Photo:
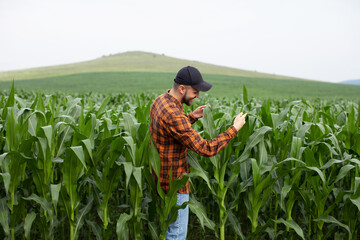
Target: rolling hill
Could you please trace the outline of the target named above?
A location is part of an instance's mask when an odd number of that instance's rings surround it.
[[[51,77],[74,74],[94,72],[147,72],[176,73],[181,68],[188,65],[196,67],[204,74],[211,74],[237,76],[258,78],[281,79],[297,79],[295,78],[289,77],[243,70],[203,63],[196,61],[192,61],[170,57],[163,55],[152,53],[136,51],[122,53],[106,56],[94,60],[76,63],[20,70],[0,72],[0,81],[24,80],[29,79]]]
[[[360,79],[355,79],[357,80],[349,80],[340,82],[340,83],[347,84],[356,85],[360,85]]]
[[[181,67],[189,65],[197,67],[203,75],[204,79],[215,86],[207,93],[212,96],[225,97],[240,97],[244,84],[248,90],[249,96],[266,99],[271,98],[287,98],[292,99],[305,98],[350,99],[359,100],[360,86],[330,83],[308,80],[231,68],[181,59],[174,58],[152,53],[140,52],[127,52],[103,57],[89,61],[70,64],[4,72],[0,72],[0,91],[10,89],[14,78],[16,90],[35,91],[41,90],[43,93],[62,92],[76,93],[93,92],[116,94],[120,92],[131,93],[148,92],[156,94],[162,93],[167,89],[171,88],[172,82],[177,72]]]

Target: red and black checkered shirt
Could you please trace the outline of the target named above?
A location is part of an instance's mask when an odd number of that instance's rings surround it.
[[[151,107],[151,118],[150,133],[153,141],[158,151],[161,160],[160,177],[160,185],[164,192],[167,193],[169,189],[169,175],[171,164],[172,166],[172,178],[174,179],[182,177],[184,173],[190,173],[190,168],[188,162],[186,161],[188,148],[200,155],[209,157],[217,154],[231,139],[237,135],[236,127],[232,126],[227,130],[220,134],[215,138],[210,140],[203,139],[191,126],[197,119],[192,114],[186,115],[182,105],[179,100],[169,94],[169,89],[168,92],[156,98]],[[188,181],[186,186],[180,189],[179,193],[189,194],[190,190],[190,184]]]

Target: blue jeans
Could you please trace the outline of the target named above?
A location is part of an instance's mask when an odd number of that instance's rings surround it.
[[[186,240],[188,222],[189,214],[189,208],[187,205],[186,208],[178,210],[178,215],[176,221],[170,224],[167,231],[166,240]],[[189,194],[183,194],[177,193],[177,205],[180,206],[185,202],[189,202]]]

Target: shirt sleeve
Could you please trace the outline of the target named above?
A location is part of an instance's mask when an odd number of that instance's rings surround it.
[[[191,126],[191,122],[185,114],[173,116],[170,121],[169,119],[168,126],[168,130],[169,134],[188,148],[200,155],[210,157],[215,155],[230,142],[230,140],[236,136],[238,132],[234,126],[232,126],[224,132],[219,135],[213,139],[209,140],[203,139]]]
[[[189,120],[191,124],[194,124],[198,119],[194,117],[193,112],[189,112],[191,113],[185,116],[189,119]]]

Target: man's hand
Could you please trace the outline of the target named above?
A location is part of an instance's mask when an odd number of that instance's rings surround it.
[[[234,125],[233,123],[234,127],[238,130],[236,131],[239,131],[245,123],[246,121],[245,122],[245,118],[247,114],[248,113],[244,114],[242,112],[238,115],[237,115],[234,121]]]
[[[210,109],[210,105],[203,105],[205,106],[201,106],[194,110],[193,113],[194,117],[198,119],[203,117],[203,112],[204,108],[209,107]]]

